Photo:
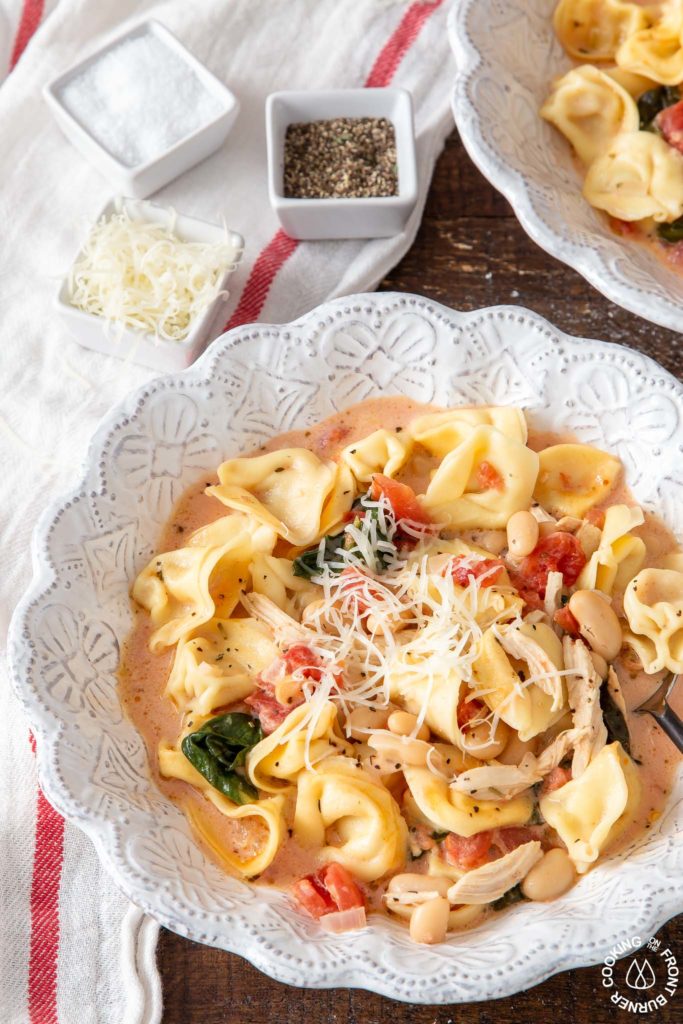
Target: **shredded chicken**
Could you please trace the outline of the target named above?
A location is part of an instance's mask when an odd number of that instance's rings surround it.
[[[500,628],[500,635],[501,643],[505,651],[513,657],[527,663],[531,675],[539,678],[533,678],[536,685],[545,693],[552,698],[552,710],[555,711],[562,707],[564,700],[564,695],[561,675],[543,647],[533,639],[522,632],[517,628]]]
[[[508,765],[493,761],[485,765],[460,773],[451,784],[451,788],[468,794],[482,800],[506,800],[511,799],[530,787],[543,780],[554,768],[558,766],[584,734],[583,730],[571,729],[560,733],[550,745],[537,757],[530,752],[525,755],[519,765]]]
[[[554,614],[561,606],[561,602],[563,587],[563,576],[561,572],[553,571],[549,571],[547,579],[544,606],[545,613],[548,617],[550,623],[560,636],[561,630],[554,621]]]
[[[448,891],[448,898],[451,905],[472,904],[485,904],[495,901],[520,882],[543,855],[541,843],[536,840],[523,844],[501,858],[465,873]]]
[[[603,720],[600,702],[600,693],[601,679],[596,671],[589,651],[583,641],[565,636],[563,640],[564,661],[567,668],[573,670],[573,674],[567,677],[568,700],[573,713],[574,728],[582,731],[583,735],[575,745],[572,763],[572,777],[577,778],[585,771],[592,758],[600,751],[607,741],[607,732]]]
[[[241,602],[246,611],[252,616],[270,628],[276,640],[282,643],[289,643],[299,641],[308,641],[315,635],[280,608],[267,596],[255,593],[241,595]]]

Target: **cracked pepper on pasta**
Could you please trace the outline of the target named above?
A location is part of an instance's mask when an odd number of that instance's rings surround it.
[[[437,942],[516,901],[558,898],[602,858],[624,849],[658,818],[670,786],[677,755],[651,721],[628,712],[658,673],[683,670],[683,558],[665,527],[633,502],[615,456],[569,439],[529,432],[522,409],[489,407],[437,410],[397,398],[370,400],[311,429],[276,438],[250,456],[230,458],[179,503],[161,541],[161,552],[139,574],[132,589],[138,617],[124,656],[120,685],[127,710],[145,737],[157,783],[184,809],[203,848],[231,874],[281,889],[325,929],[338,932],[363,927],[370,911],[406,921],[416,942]]]
[[[621,0],[560,0],[554,12],[554,29],[559,42],[577,66],[555,80],[540,113],[567,138],[585,171],[583,193],[590,204],[608,215],[615,232],[647,242],[669,262],[679,266],[683,258],[683,182],[683,103],[680,87],[683,82],[683,0],[667,0],[652,5]]]

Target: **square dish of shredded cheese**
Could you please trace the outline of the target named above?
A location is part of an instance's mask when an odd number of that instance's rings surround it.
[[[227,230],[214,241],[184,239],[178,229],[178,222],[200,224],[187,218],[178,218],[174,212],[149,204],[118,201],[106,210],[91,229],[68,275],[67,294],[70,305],[86,313],[103,318],[111,329],[121,331],[127,328],[152,335],[157,342],[184,342],[198,320],[220,295],[227,295],[224,287],[227,276],[236,266],[241,255],[241,237]]]

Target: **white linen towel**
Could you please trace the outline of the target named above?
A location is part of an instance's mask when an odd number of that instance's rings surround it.
[[[4,636],[11,609],[30,578],[29,532],[47,498],[74,482],[93,427],[112,404],[154,375],[148,370],[79,348],[56,319],[52,303],[58,277],[67,269],[83,230],[112,194],[109,185],[61,136],[39,93],[43,84],[129,22],[153,15],[170,28],[240,99],[242,112],[224,148],[153,197],[186,213],[228,225],[246,236],[245,260],[234,278],[225,319],[233,325],[254,320],[286,322],[334,296],[373,288],[409,247],[418,226],[434,163],[450,127],[449,96],[452,71],[446,32],[447,0],[207,0],[190,6],[185,0],[100,2],[89,0],[0,0],[1,59],[5,68],[14,54],[16,65],[0,90],[0,222],[4,228],[0,261],[0,381],[0,458],[3,469],[0,493],[0,635]],[[0,686],[0,718],[5,725],[0,761],[0,1015],[3,1024],[156,1024],[162,1012],[154,959],[157,927],[128,903],[104,874],[89,841],[56,813],[38,791],[27,727],[8,686],[4,666]],[[390,240],[295,243],[284,235],[268,205],[265,169],[264,99],[271,90],[399,84],[410,90],[415,103],[420,199],[404,233]]]

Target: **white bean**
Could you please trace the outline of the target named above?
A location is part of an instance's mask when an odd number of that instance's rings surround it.
[[[415,735],[416,739],[428,740],[430,735],[429,727],[424,722],[416,732],[416,729],[418,720],[416,716],[406,711],[395,711],[389,716],[387,724],[390,731],[397,735],[403,735],[408,736]]]
[[[595,591],[587,590],[578,590],[570,597],[568,608],[578,622],[580,634],[595,652],[600,655],[609,663],[619,654],[623,641],[621,627],[619,620],[610,603],[605,600],[605,596]]]
[[[499,754],[497,759],[503,764],[512,765],[519,765],[523,757],[528,753],[536,754],[538,743],[536,737],[527,741],[522,741],[519,737],[516,732],[512,731],[509,739],[503,751]]]
[[[566,851],[558,848],[550,850],[533,866],[524,879],[521,885],[522,892],[529,899],[535,901],[547,901],[555,899],[564,893],[574,884],[576,877],[575,868]]]
[[[410,935],[414,942],[425,944],[434,944],[444,941],[447,932],[450,910],[449,900],[443,897],[439,897],[417,906],[410,918]]]
[[[353,709],[346,719],[346,726],[350,736],[357,741],[366,741],[370,729],[380,729],[385,728],[389,714],[389,709],[376,709],[361,706]]]
[[[444,898],[452,883],[452,879],[444,876],[419,874],[415,873],[403,873],[394,876],[389,882],[387,890],[390,893],[436,892]]]
[[[509,739],[510,729],[503,721],[499,720],[493,732],[489,723],[485,722],[476,724],[462,733],[463,746],[467,752],[482,761],[487,761],[498,757],[506,747]]]
[[[529,511],[521,510],[512,515],[507,523],[507,536],[509,553],[512,558],[523,558],[532,552],[538,543],[539,533],[539,523]]]

